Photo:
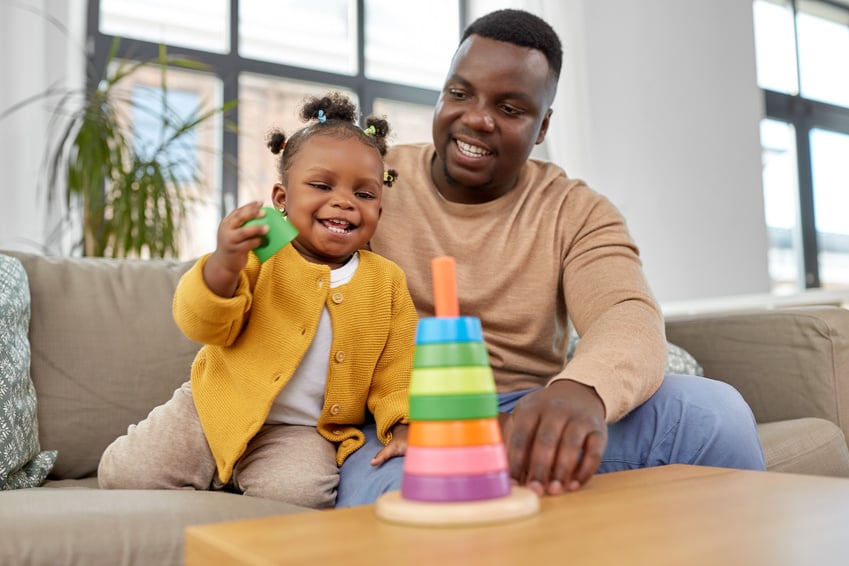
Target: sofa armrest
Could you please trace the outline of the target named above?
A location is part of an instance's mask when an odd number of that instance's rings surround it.
[[[736,388],[750,405],[758,423],[805,417],[822,417],[837,424],[849,439],[849,310],[838,307],[819,306],[815,307],[798,307],[724,315],[702,315],[666,321],[667,339],[690,352],[703,368],[706,376],[727,382]]]

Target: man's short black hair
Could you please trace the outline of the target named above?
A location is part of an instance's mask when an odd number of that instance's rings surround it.
[[[467,26],[463,33],[460,43],[466,40],[470,35],[474,34],[491,39],[538,50],[544,54],[555,79],[559,79],[562,63],[562,47],[559,37],[551,26],[545,21],[539,17],[526,11],[514,9],[501,9],[480,17]]]

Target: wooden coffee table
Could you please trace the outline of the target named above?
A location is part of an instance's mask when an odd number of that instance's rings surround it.
[[[288,564],[390,566],[423,565],[442,566],[465,565],[633,565],[849,565],[849,480],[845,479],[679,465],[655,468],[598,475],[581,491],[542,499],[540,513],[524,519],[490,526],[435,528],[396,525],[376,518],[374,505],[192,527],[186,530],[186,566]]]

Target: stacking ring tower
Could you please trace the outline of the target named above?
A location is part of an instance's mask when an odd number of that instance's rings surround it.
[[[417,329],[415,357],[409,392],[410,422],[401,489],[382,495],[376,503],[377,516],[389,522],[426,526],[451,526],[474,525],[518,519],[536,513],[539,509],[538,497],[527,488],[511,485],[505,449],[498,420],[497,393],[479,318],[459,315],[454,260],[450,257],[439,257],[432,261],[435,316],[420,319]]]

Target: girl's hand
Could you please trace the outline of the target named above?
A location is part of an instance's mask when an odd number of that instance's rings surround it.
[[[371,461],[371,465],[377,466],[394,457],[403,456],[406,450],[407,444],[408,425],[399,423],[392,428],[392,439],[385,447],[381,449]]]
[[[239,274],[246,267],[249,251],[262,244],[262,238],[268,231],[268,226],[261,224],[244,226],[246,221],[264,216],[261,201],[254,201],[234,210],[223,219],[219,226],[217,236],[217,247],[215,251],[206,262],[203,273],[206,284],[216,294],[223,297],[232,297],[238,285]]]

